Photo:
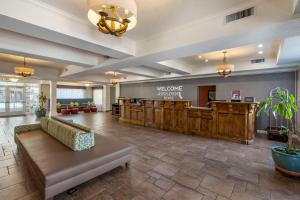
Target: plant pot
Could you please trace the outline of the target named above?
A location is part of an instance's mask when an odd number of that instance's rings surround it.
[[[44,110],[36,110],[36,112],[35,113],[38,118],[41,117],[45,117],[46,115],[46,111]]]
[[[286,174],[293,176],[300,177],[300,155],[299,153],[291,154],[286,153],[284,150],[285,147],[281,146],[276,146],[272,147],[272,156],[275,163],[275,166],[277,170]]]

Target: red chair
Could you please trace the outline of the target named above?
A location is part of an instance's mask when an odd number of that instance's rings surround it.
[[[90,111],[93,112],[97,112],[97,107],[90,107]]]
[[[69,115],[71,112],[71,110],[69,109],[61,109],[61,113],[64,115]]]
[[[78,114],[79,110],[78,108],[72,108],[71,110],[71,114]]]
[[[88,107],[84,108],[83,107],[83,112],[86,113],[90,113],[91,112],[90,108],[86,108]]]

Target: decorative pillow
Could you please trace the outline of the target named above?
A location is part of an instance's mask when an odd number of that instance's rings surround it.
[[[90,132],[91,133],[84,133],[76,134],[75,139],[75,151],[78,151],[88,149],[94,146],[94,133]]]
[[[55,120],[49,120],[48,127],[49,134],[68,147],[74,151],[79,151],[83,150],[88,149],[94,146],[94,133],[92,132],[86,132],[80,129],[74,127]]]

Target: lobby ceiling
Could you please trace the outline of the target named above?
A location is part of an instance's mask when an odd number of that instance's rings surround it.
[[[27,63],[37,66],[37,71],[42,79],[64,81],[96,81],[106,84],[110,78],[103,74],[108,71],[117,71],[127,75],[121,81],[127,82],[134,81],[167,80],[167,79],[208,76],[216,76],[216,65],[222,61],[222,51],[228,51],[228,60],[237,67],[232,75],[285,71],[295,70],[300,62],[300,56],[292,51],[297,53],[300,30],[300,10],[299,1],[289,0],[284,1],[274,0],[181,0],[136,0],[138,11],[138,22],[136,28],[130,31],[120,38],[100,33],[88,20],[86,14],[85,0],[70,0],[66,1],[56,0],[14,0],[6,1],[2,0],[0,10],[0,53],[1,73],[11,73],[11,67],[20,62],[22,56],[28,57]],[[228,23],[226,23],[226,16],[253,7],[255,15]],[[249,64],[250,59],[265,58],[265,63]],[[258,54],[257,44],[263,44],[263,54]],[[21,13],[24,9],[29,12],[25,15]],[[5,56],[5,54],[12,55],[17,55],[20,57]],[[201,60],[197,57],[201,55]]]
[[[211,63],[218,63],[222,62],[223,56],[223,51],[227,52],[226,56],[229,62],[242,62],[240,61],[248,62],[250,63],[252,59],[261,59],[265,58],[270,59],[276,59],[281,43],[281,41],[276,40],[274,41],[256,44],[248,45],[234,48],[221,50],[219,51],[209,52],[202,54],[187,57],[178,59],[187,64],[200,67]]]
[[[138,8],[138,22],[136,28],[127,32],[124,36],[134,40],[143,40],[163,32],[175,29],[178,27],[184,26],[193,21],[198,20],[203,20],[218,14],[219,13],[229,10],[233,7],[238,6],[242,3],[249,2],[249,0],[178,0],[135,0]],[[88,22],[86,6],[86,0],[69,0],[65,1],[59,0],[39,0],[72,15],[82,19]]]

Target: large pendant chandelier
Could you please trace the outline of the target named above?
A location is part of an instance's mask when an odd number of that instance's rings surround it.
[[[106,34],[110,34],[118,37],[122,36],[125,32],[132,29],[136,26],[137,20],[137,8],[136,4],[134,0],[87,0],[88,15],[88,19],[89,19],[91,23],[98,27],[99,31]]]
[[[115,86],[119,83],[119,79],[117,78],[122,74],[118,72],[108,71],[110,72],[105,72],[106,75],[112,76],[112,79],[110,79],[110,85],[111,83],[114,87]]]
[[[228,52],[224,51],[223,53],[224,55],[223,59],[223,63],[219,65],[218,64],[217,72],[220,76],[224,77],[228,77],[230,73],[231,74],[234,70],[234,65],[230,64],[227,63],[226,54]]]
[[[119,80],[117,79],[111,79],[110,82],[113,86],[116,86],[118,84]]]
[[[29,77],[33,75],[34,75],[34,69],[26,66],[26,60],[24,56],[24,61],[23,66],[21,66],[15,67],[15,73],[21,76],[25,77]]]

